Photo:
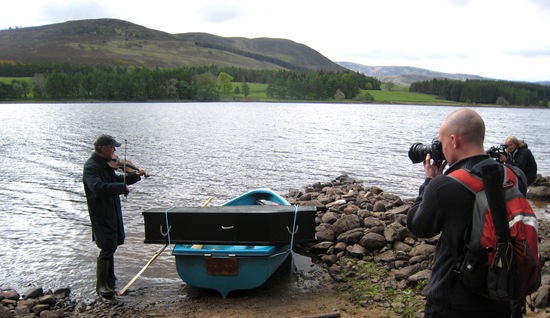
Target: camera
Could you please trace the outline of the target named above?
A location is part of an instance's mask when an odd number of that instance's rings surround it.
[[[498,146],[493,146],[488,150],[485,152],[489,155],[496,160],[500,162],[500,156],[502,155],[507,156],[507,154],[505,151],[505,150],[508,146],[509,145],[502,144]]]
[[[413,163],[419,163],[424,161],[427,154],[431,154],[431,159],[440,164],[445,158],[442,149],[442,145],[438,138],[433,138],[431,145],[425,145],[421,143],[414,143],[411,147],[408,153],[409,157]]]

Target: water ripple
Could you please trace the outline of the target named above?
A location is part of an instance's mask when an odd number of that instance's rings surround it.
[[[23,290],[31,284],[42,284],[47,288],[71,286],[75,297],[94,298],[95,259],[99,250],[91,240],[91,231],[81,177],[83,164],[92,151],[91,141],[100,133],[110,133],[125,144],[117,153],[128,157],[135,165],[146,168],[152,177],[132,186],[133,190],[122,204],[128,240],[118,249],[116,267],[120,282],[129,282],[160,246],[143,244],[143,211],[152,207],[201,206],[209,196],[214,196],[213,205],[218,205],[252,188],[268,187],[284,195],[290,190],[321,181],[329,181],[342,174],[347,174],[370,186],[378,186],[386,191],[406,198],[415,196],[423,177],[422,165],[413,165],[407,157],[407,150],[413,142],[430,142],[438,133],[439,123],[455,108],[421,106],[375,105],[234,103],[134,104],[119,103],[115,104],[0,104],[0,209],[2,216],[0,223],[0,257],[4,266],[0,276],[0,288]],[[513,134],[527,141],[538,161],[540,174],[550,175],[550,140],[546,138],[550,113],[541,109],[519,109],[479,108],[487,127],[486,148],[501,143],[506,136]],[[166,251],[136,283],[136,287],[158,283],[181,283],[175,268],[173,257]],[[543,218],[545,207],[537,208]]]

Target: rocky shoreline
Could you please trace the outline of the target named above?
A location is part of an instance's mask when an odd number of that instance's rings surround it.
[[[70,298],[70,288],[64,288],[53,291],[50,290],[44,291],[42,287],[36,287],[26,291],[21,295],[17,292],[12,290],[0,291],[0,301],[2,306],[0,306],[0,318],[17,317],[30,317],[51,318],[68,317],[77,309],[78,303]]]
[[[291,204],[317,206],[316,226],[317,242],[300,248],[324,265],[331,277],[341,289],[353,294],[355,288],[354,303],[359,306],[375,306],[383,310],[390,310],[401,314],[408,308],[417,312],[422,310],[424,300],[421,294],[421,290],[430,275],[437,237],[429,239],[417,239],[410,234],[406,227],[406,214],[414,199],[403,199],[385,192],[376,186],[366,187],[346,174],[328,182],[319,182],[290,192],[286,197]],[[30,317],[53,318],[81,316],[84,312],[97,313],[107,310],[111,313],[106,316],[118,315],[116,305],[94,309],[94,305],[80,304],[70,299],[70,289],[66,288],[54,291],[44,291],[42,286],[25,291],[22,295],[15,291],[0,291],[0,318],[15,317]],[[533,296],[535,306],[543,311],[547,307],[550,295],[550,274],[544,269],[543,284]],[[545,193],[550,185],[548,178],[539,178],[537,199],[541,199],[540,193]],[[550,256],[550,242],[543,238],[540,250],[546,260]],[[548,224],[541,222],[539,226],[540,237],[548,239],[549,229]],[[368,280],[372,284],[356,284]]]
[[[375,279],[383,282],[380,287],[382,294],[384,290],[401,290],[415,286],[429,279],[438,237],[427,239],[419,239],[412,236],[406,228],[406,214],[415,199],[403,199],[385,192],[376,186],[366,187],[344,174],[331,182],[314,184],[291,192],[289,202],[300,205],[314,205],[323,211],[317,214],[317,242],[309,247],[309,252],[315,255],[325,263],[331,276],[337,281],[344,282],[346,276],[355,276],[361,264],[374,262],[381,265],[385,272]],[[550,294],[550,274],[543,268],[542,286],[532,296],[536,308],[544,309],[548,306]],[[548,189],[550,178],[539,178],[537,199],[549,201],[547,196],[542,196]],[[542,240],[539,250],[543,257],[543,261],[550,256],[550,242]],[[547,238],[549,233],[548,225],[539,222],[539,237]],[[388,298],[379,295],[378,300],[383,306],[387,306]],[[359,261],[350,263],[350,258]],[[420,300],[420,292],[415,295]]]

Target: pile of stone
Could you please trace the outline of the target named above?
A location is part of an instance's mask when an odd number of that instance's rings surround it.
[[[352,268],[346,260],[351,257],[363,262],[377,262],[387,268],[387,287],[404,289],[421,281],[429,279],[433,262],[438,237],[427,239],[418,239],[412,236],[406,227],[406,214],[415,199],[402,199],[397,196],[386,193],[378,187],[365,187],[349,176],[343,175],[330,182],[313,184],[290,192],[287,199],[292,204],[317,206],[318,212],[316,219],[316,228],[317,242],[309,247],[309,253],[315,255],[327,265],[330,274],[336,281],[344,281],[343,275],[349,275]],[[547,306],[550,289],[550,276],[543,278],[543,286],[539,289],[536,304],[539,309]],[[547,237],[547,227],[542,226],[540,237]],[[541,252],[549,249],[541,247]]]
[[[550,202],[550,177],[543,177],[540,175],[538,175],[534,183],[528,188],[527,198],[533,200],[543,201]]]
[[[49,290],[45,292],[42,287],[31,288],[22,295],[17,292],[12,290],[0,291],[0,318],[17,317],[29,317],[52,318],[57,318],[70,316],[77,304],[69,298],[70,293],[70,289],[66,288],[59,289],[53,292]]]

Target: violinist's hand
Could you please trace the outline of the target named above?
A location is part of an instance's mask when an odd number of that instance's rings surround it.
[[[446,160],[442,162],[439,167],[437,162],[431,160],[431,155],[427,154],[424,164],[425,174],[427,178],[434,178],[442,174],[445,167],[446,167],[447,163]]]
[[[136,171],[136,174],[139,176],[145,176],[147,174],[145,170],[146,169],[140,168]]]

